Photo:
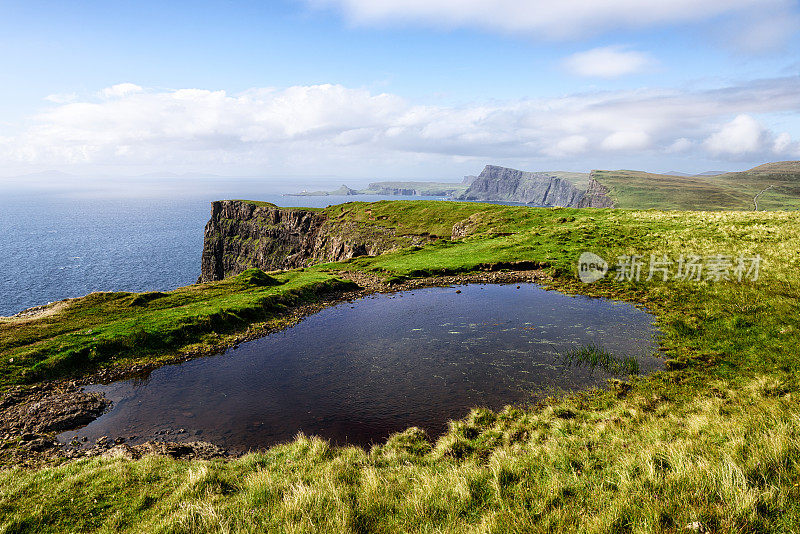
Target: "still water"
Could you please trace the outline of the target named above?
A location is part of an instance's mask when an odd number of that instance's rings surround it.
[[[502,285],[473,285],[425,289],[368,297],[328,308],[283,331],[239,346],[222,354],[155,369],[148,378],[91,386],[86,389],[103,392],[115,403],[109,412],[81,430],[61,434],[62,441],[85,436],[92,442],[100,436],[124,437],[134,444],[159,436],[174,441],[205,440],[235,451],[262,448],[292,439],[298,432],[321,436],[339,444],[369,445],[410,426],[420,426],[434,436],[445,430],[447,420],[465,416],[471,407],[482,406],[498,409],[507,404],[524,404],[549,393],[604,385],[611,375],[602,370],[565,365],[563,356],[566,351],[591,344],[602,347],[616,356],[637,356],[642,374],[659,368],[653,316],[628,304],[548,291],[534,284]]]

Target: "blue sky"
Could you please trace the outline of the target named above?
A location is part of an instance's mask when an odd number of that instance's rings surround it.
[[[744,168],[767,161],[800,158],[800,8],[794,0],[676,0],[654,3],[625,0],[567,0],[555,7],[552,2],[501,0],[301,0],[285,2],[36,2],[0,1],[0,176],[54,169],[79,174],[132,175],[153,172],[206,172],[235,175],[456,179],[492,162],[531,170],[613,168],[692,171]]]

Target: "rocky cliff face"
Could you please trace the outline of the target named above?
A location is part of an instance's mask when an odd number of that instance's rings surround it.
[[[312,248],[315,236],[325,219],[317,213],[306,210],[288,210],[269,205],[260,206],[236,201],[218,201],[212,203],[211,217],[205,228],[203,253],[201,263],[201,281],[219,280],[245,270],[249,267],[258,267],[265,271],[299,266]]]
[[[414,188],[390,185],[379,183],[370,183],[364,192],[369,194],[388,195],[416,196],[421,194]]]
[[[281,208],[271,204],[229,200],[212,202],[211,219],[206,224],[200,282],[219,280],[253,267],[266,271],[301,267],[320,262],[341,261],[363,255],[375,255],[406,246],[425,243],[432,239],[428,236],[395,236],[395,229],[374,225],[361,225],[349,221],[329,220],[323,212],[305,209]]]
[[[470,185],[466,192],[458,197],[463,200],[479,200],[519,202],[541,206],[554,206],[577,207],[585,194],[568,180],[544,173],[528,172],[491,165],[487,165],[481,173]]]
[[[577,207],[586,208],[614,208],[614,203],[609,195],[609,189],[596,180],[594,175],[592,173],[587,190]]]

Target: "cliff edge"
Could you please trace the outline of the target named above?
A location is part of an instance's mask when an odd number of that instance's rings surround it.
[[[615,203],[611,197],[609,188],[600,183],[596,178],[594,172],[593,172],[590,177],[589,185],[583,197],[578,204],[577,207],[584,208],[611,208],[615,207]]]
[[[200,281],[204,282],[218,280],[240,273],[249,268],[255,267],[265,271],[303,267],[316,263],[342,261],[358,256],[379,254],[407,246],[424,244],[436,238],[428,235],[396,235],[396,228],[329,218],[324,211],[301,208],[282,208],[270,203],[236,200],[224,200],[212,202],[211,216],[205,228]]]
[[[508,201],[543,206],[577,207],[584,196],[584,191],[565,178],[544,172],[529,172],[492,165],[487,165],[480,174],[471,183],[466,191],[457,198],[463,200]]]

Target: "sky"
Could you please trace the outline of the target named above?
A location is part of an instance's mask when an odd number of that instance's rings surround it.
[[[374,179],[457,180],[492,163],[528,170],[631,169],[690,172],[745,169],[769,161],[800,159],[800,4],[793,0],[330,0],[157,2],[0,0],[0,178],[49,171],[105,177],[208,173],[230,176],[264,176],[292,182],[319,176],[335,182]]]

